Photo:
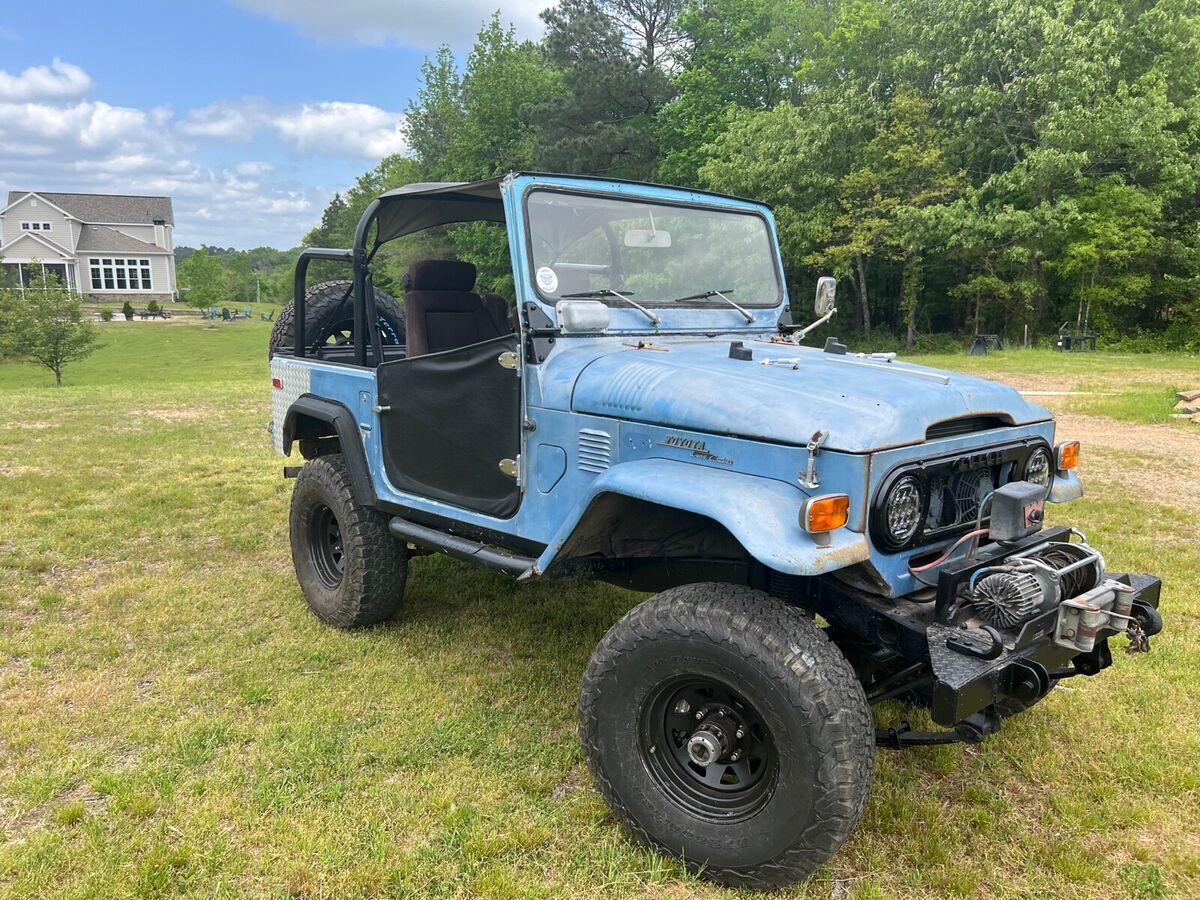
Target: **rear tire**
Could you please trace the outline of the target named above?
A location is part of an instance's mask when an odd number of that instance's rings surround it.
[[[845,657],[801,611],[754,589],[720,584],[695,584],[664,591],[632,610],[600,641],[584,676],[579,706],[582,749],[598,790],[620,822],[638,839],[661,851],[679,856],[690,870],[724,885],[774,888],[811,876],[848,838],[862,814],[873,778],[875,754],[873,721],[862,689]]]
[[[333,454],[310,460],[300,472],[293,491],[290,515],[290,542],[297,579],[310,609],[323,621],[338,628],[349,629],[380,623],[394,616],[401,606],[407,575],[407,551],[405,545],[390,535],[386,515],[356,503],[349,471],[341,454]]]
[[[305,337],[308,346],[330,344],[349,344],[353,342],[353,304],[350,296],[352,283],[346,279],[321,283],[310,287],[305,294]],[[376,288],[375,299],[382,342],[386,346],[404,345],[406,339],[404,311],[402,305],[388,293]],[[294,335],[295,303],[291,302],[284,307],[274,325],[269,341],[269,358],[280,352],[289,353],[294,351]]]

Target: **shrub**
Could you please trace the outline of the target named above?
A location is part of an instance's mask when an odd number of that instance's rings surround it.
[[[147,305],[147,312],[158,312],[160,308],[159,304],[154,300],[150,300]]]
[[[22,295],[14,291],[0,291],[0,350],[13,357],[26,358],[49,369],[54,373],[57,385],[61,385],[63,369],[68,363],[87,357],[96,349],[96,330],[93,323],[84,317],[82,303],[78,295],[65,291],[54,275],[44,274],[34,280]]]
[[[110,308],[105,308],[100,311],[100,316],[103,322],[107,322],[111,321],[113,317],[113,312]]]
[[[129,301],[125,301],[122,308],[122,313],[127,320],[131,320],[135,313],[134,308]]]

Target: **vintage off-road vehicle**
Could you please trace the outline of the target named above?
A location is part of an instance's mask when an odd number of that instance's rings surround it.
[[[793,327],[771,209],[759,203],[689,190],[578,177],[516,174],[480,183],[414,184],[382,195],[364,212],[351,250],[306,249],[296,267],[295,298],[272,334],[273,442],[278,453],[301,452],[289,519],[294,566],[306,601],[323,621],[345,628],[379,623],[398,612],[410,558],[435,550],[525,579],[591,576],[655,594],[622,618],[600,642],[584,675],[578,711],[583,753],[600,793],[632,834],[722,883],[773,887],[809,875],[833,854],[856,826],[872,782],[875,748],[980,740],[1070,676],[1097,674],[1113,662],[1108,640],[1122,634],[1139,651],[1160,628],[1158,578],[1107,572],[1101,555],[1071,526],[1042,527],[1044,506],[1081,497],[1077,442],[1057,442],[1051,414],[1004,385],[900,362],[890,354],[854,354],[832,337],[821,349],[799,346],[811,327]],[[436,230],[468,235],[495,228],[510,257],[509,297],[476,294],[477,267],[455,259],[414,258],[405,275],[403,306],[372,284],[372,262],[387,242]],[[871,706],[897,696],[927,707],[940,732],[874,726]],[[353,277],[305,289],[311,260],[344,261]],[[816,325],[834,315],[834,280],[822,277],[816,289]]]

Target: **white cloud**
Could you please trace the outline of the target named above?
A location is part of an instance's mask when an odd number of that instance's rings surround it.
[[[234,168],[238,174],[250,176],[256,176],[268,174],[274,171],[276,167],[271,163],[263,161],[247,160],[236,164]]]
[[[402,116],[367,104],[340,102],[325,102],[314,104],[305,104],[297,110],[278,114],[270,122],[283,138],[293,143],[299,151],[353,155],[371,159],[377,159],[390,154],[402,152],[406,147],[401,131]]]
[[[492,0],[343,0],[337,4],[324,0],[234,0],[241,6],[251,11],[292,23],[307,33],[320,37],[353,40],[372,45],[395,43],[418,48],[432,48],[444,43],[460,46],[470,43],[483,23],[499,7],[503,20],[513,25],[520,37],[537,37],[543,32],[538,13],[553,4],[553,0],[513,0],[503,3]]]
[[[32,66],[15,76],[0,69],[0,101],[20,101],[51,98],[79,97],[88,92],[92,85],[92,80],[84,70],[56,57],[49,66]]]
[[[344,165],[347,182],[365,166],[362,162],[405,150],[400,130],[404,116],[367,104],[336,101],[283,105],[252,97],[223,100],[178,116],[170,107],[136,108],[85,97],[93,79],[77,67],[56,60],[49,66],[34,67],[14,76],[0,70],[0,185],[1,189],[161,194],[173,197],[177,243],[246,247],[262,245],[292,247],[316,222],[333,189],[297,181],[296,171],[323,171],[322,180]],[[228,160],[229,148],[254,141],[254,159]],[[277,163],[261,156],[273,150],[282,156]]]
[[[243,98],[236,101],[220,101],[190,111],[179,124],[180,131],[189,136],[247,142],[265,125],[267,114],[266,104],[259,98]]]
[[[248,142],[263,131],[268,131],[293,146],[299,153],[359,157],[363,159],[378,159],[389,154],[403,152],[406,147],[401,131],[403,115],[368,104],[332,101],[294,106],[271,106],[260,98],[248,97],[233,101],[222,101],[190,111],[179,125],[179,130],[189,136],[207,139]]]

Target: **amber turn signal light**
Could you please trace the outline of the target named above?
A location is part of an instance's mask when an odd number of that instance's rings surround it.
[[[805,530],[811,533],[824,533],[843,527],[848,522],[849,496],[842,494],[809,498],[801,508],[800,521]]]
[[[1055,454],[1056,458],[1056,468],[1060,471],[1064,471],[1072,469],[1076,467],[1078,463],[1080,451],[1080,444],[1077,440],[1060,444],[1056,448]]]

